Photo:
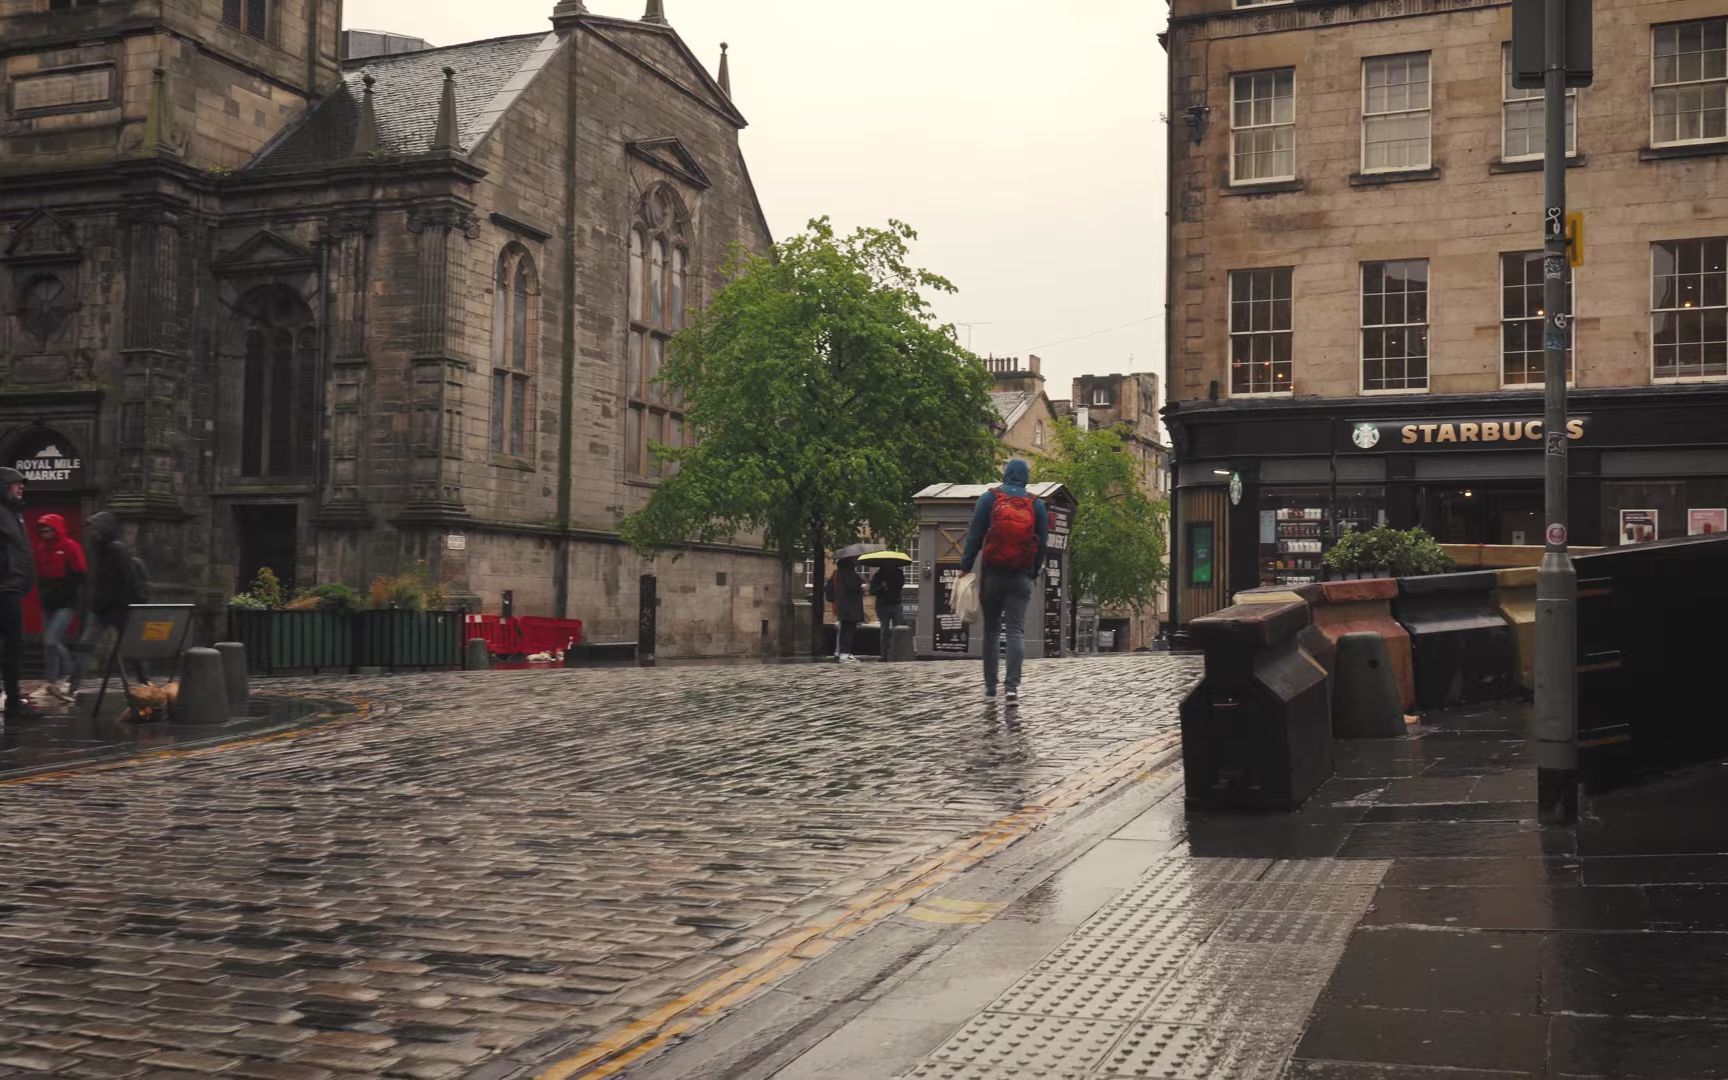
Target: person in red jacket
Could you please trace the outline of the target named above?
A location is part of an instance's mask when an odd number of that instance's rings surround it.
[[[81,544],[69,536],[63,516],[51,513],[42,515],[37,524],[36,562],[39,594],[43,613],[43,644],[47,682],[42,694],[68,702],[73,699],[64,681],[72,675],[74,661],[68,645],[87,573],[86,555]]]

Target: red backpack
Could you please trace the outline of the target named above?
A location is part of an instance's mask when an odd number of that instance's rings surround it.
[[[1035,500],[1030,496],[1012,496],[997,488],[990,523],[984,545],[983,558],[986,568],[1031,572],[1036,562],[1039,548],[1036,526]]]

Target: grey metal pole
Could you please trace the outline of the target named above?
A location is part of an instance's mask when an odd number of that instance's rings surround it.
[[[1570,299],[1567,288],[1566,209],[1566,0],[1546,0],[1545,39],[1544,272],[1545,415],[1544,430],[1546,545],[1537,581],[1535,692],[1538,745],[1538,819],[1545,824],[1571,824],[1577,820],[1578,800],[1576,570],[1567,549],[1568,505],[1567,353]]]

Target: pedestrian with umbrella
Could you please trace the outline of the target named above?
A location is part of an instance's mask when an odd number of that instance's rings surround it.
[[[905,586],[904,567],[912,562],[910,555],[895,551],[880,551],[862,555],[858,562],[878,566],[869,584],[868,591],[875,599],[880,631],[880,658],[885,662],[890,661],[893,627],[903,624],[903,593]]]
[[[857,561],[860,556],[881,549],[880,545],[854,544],[835,552],[835,568],[826,586],[825,595],[834,606],[837,624],[836,662],[842,664],[861,662],[851,653],[857,627],[864,619],[864,585],[857,572]]]

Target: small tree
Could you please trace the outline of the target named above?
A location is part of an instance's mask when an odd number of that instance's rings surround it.
[[[758,529],[781,558],[787,598],[785,629],[789,634],[793,560],[802,555],[814,562],[813,648],[820,648],[826,551],[868,535],[896,542],[910,535],[915,516],[910,497],[928,483],[983,480],[996,460],[990,375],[947,326],[937,326],[925,294],[955,291],[946,279],[908,264],[908,245],[917,234],[899,221],[838,237],[825,217],[762,258],[736,251],[727,271],[732,281],[675,340],[661,380],[682,394],[695,445],[674,449],[654,445],[655,454],[675,467],[644,508],[620,521],[621,534],[644,553],[696,541],[722,541]]]
[[[271,567],[263,567],[257,572],[249,590],[235,595],[228,601],[231,607],[249,610],[279,610],[288,602],[287,591]]]
[[[1069,574],[1076,595],[1090,597],[1103,607],[1126,607],[1138,612],[1155,601],[1159,587],[1169,576],[1165,559],[1168,504],[1152,499],[1141,486],[1140,467],[1128,453],[1122,436],[1113,429],[1082,431],[1070,420],[1061,420],[1055,429],[1057,454],[1040,462],[1037,479],[1063,483],[1078,502],[1069,542]]]

